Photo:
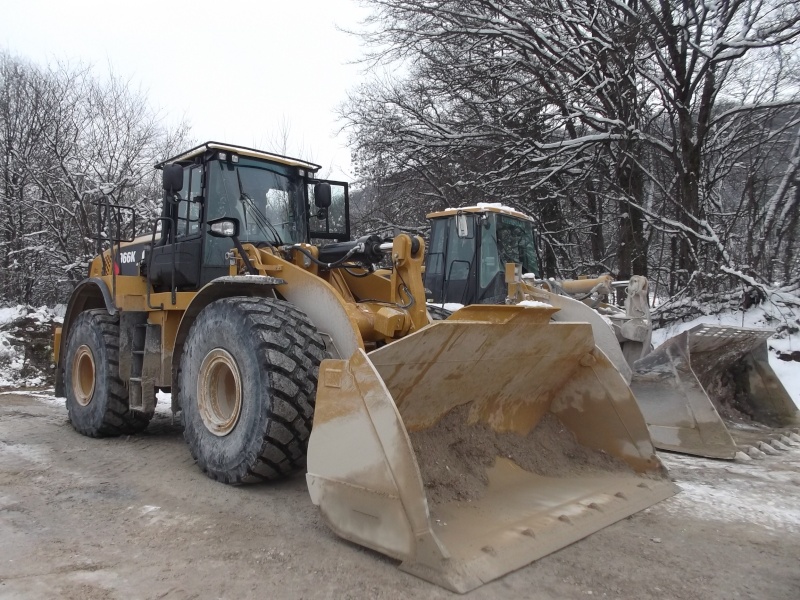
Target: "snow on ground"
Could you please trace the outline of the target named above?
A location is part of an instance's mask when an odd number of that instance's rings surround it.
[[[160,390],[156,392],[156,397],[157,401],[156,406],[156,412],[168,415],[172,415],[171,403],[172,399],[171,393],[164,392]]]
[[[800,363],[792,361],[784,361],[778,358],[776,350],[786,353],[800,350],[800,312],[786,307],[767,302],[744,311],[726,312],[715,315],[704,315],[690,321],[672,324],[666,327],[653,331],[652,342],[656,348],[667,339],[701,324],[778,330],[783,329],[767,340],[770,364],[797,406],[800,407]]]
[[[26,396],[32,397],[45,404],[63,407],[65,406],[65,398],[61,397],[56,397],[54,394],[54,388],[37,391],[31,391],[27,390],[19,391],[18,390],[4,391],[0,392],[0,397],[8,395],[17,395],[22,394]]]
[[[22,393],[27,396],[32,397],[45,404],[65,408],[65,398],[61,397],[56,397],[54,388],[50,388],[36,391],[4,391],[0,392],[0,401],[2,401],[2,397],[6,395],[14,395]],[[172,417],[171,402],[171,394],[157,390],[156,395],[157,401],[155,413]]]
[[[709,521],[732,522],[747,524],[758,524],[769,530],[800,533],[800,444],[787,451],[763,459],[745,463],[706,459],[662,452],[658,454],[682,492],[659,506],[664,510]]]
[[[779,359],[772,353],[769,354],[769,361],[771,366],[796,405],[800,408],[800,363],[796,362],[786,362]]]
[[[13,385],[16,379],[15,374],[22,369],[22,358],[18,353],[16,347],[11,344],[11,334],[6,331],[0,330],[0,386],[4,387]],[[17,306],[13,307],[4,307],[0,308],[0,327],[4,326],[25,315],[26,311],[25,306]]]
[[[54,308],[43,306],[37,308],[29,307],[22,305],[18,305],[13,307],[0,307],[0,326],[8,324],[21,317],[27,317],[38,323],[47,323],[53,320],[54,316],[63,317],[65,305],[58,305]]]

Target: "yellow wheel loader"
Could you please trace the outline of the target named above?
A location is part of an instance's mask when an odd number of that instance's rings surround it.
[[[441,308],[488,303],[540,301],[561,309],[552,316],[555,321],[583,321],[591,324],[596,343],[629,382],[647,422],[656,448],[709,457],[733,459],[738,449],[724,418],[758,422],[772,427],[785,427],[798,424],[798,409],[769,365],[765,340],[774,332],[768,330],[702,325],[670,339],[656,349],[651,351],[651,326],[647,295],[648,279],[637,275],[627,282],[615,282],[610,275],[574,280],[543,279],[540,274],[533,218],[500,204],[490,203],[429,214],[431,233],[424,278],[435,318],[447,318],[451,312]],[[607,301],[621,285],[627,290],[624,310]]]
[[[391,241],[370,237],[350,241],[347,185],[314,179],[318,165],[243,147],[208,142],[156,166],[163,170],[164,206],[149,235],[122,240],[123,209],[107,202],[98,207],[100,239],[110,244],[90,263],[89,276],[72,293],[62,329],[56,333],[57,391],[64,396],[74,429],[93,437],[140,432],[154,413],[157,389],[171,391],[173,413],[181,413],[185,439],[199,467],[215,480],[235,484],[285,477],[307,466],[308,492],[328,525],[340,536],[399,559],[404,569],[456,591],[467,591],[672,495],[676,491],[655,454],[644,420],[624,378],[595,343],[590,324],[579,322],[551,322],[553,307],[477,306],[439,323],[428,320],[422,276],[424,241],[401,234]],[[387,278],[371,269],[383,257],[393,264]]]

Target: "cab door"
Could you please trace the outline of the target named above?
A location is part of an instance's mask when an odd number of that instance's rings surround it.
[[[173,264],[175,286],[177,290],[193,290],[198,288],[202,253],[202,238],[201,229],[203,198],[203,169],[202,164],[184,168],[184,186],[173,202],[169,200],[168,213],[173,218],[174,228],[167,228],[165,243],[156,245],[152,250],[152,262],[148,276],[156,291],[168,291],[173,281]]]

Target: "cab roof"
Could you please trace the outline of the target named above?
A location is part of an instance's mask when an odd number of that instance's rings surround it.
[[[168,164],[179,163],[188,161],[209,151],[221,151],[228,152],[242,156],[270,161],[292,167],[301,168],[313,173],[319,170],[321,166],[310,162],[273,153],[237,145],[217,142],[212,141],[208,141],[187,151],[156,164],[155,169],[161,169]]]
[[[510,207],[502,205],[501,203],[479,203],[475,206],[471,206],[456,208],[449,208],[442,211],[431,213],[427,215],[427,219],[432,219],[452,216],[461,213],[479,213],[492,212],[505,214],[523,220],[534,222],[534,219],[529,216]]]

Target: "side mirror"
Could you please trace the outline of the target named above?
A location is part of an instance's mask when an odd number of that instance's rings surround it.
[[[314,187],[314,198],[316,207],[323,209],[326,209],[331,206],[332,201],[331,188],[330,184],[326,183],[317,183]]]
[[[170,194],[174,194],[181,191],[183,187],[183,168],[179,165],[173,164],[163,166],[162,177],[162,186],[165,191]]]
[[[235,218],[223,217],[208,222],[209,228],[208,232],[210,236],[224,238],[238,238],[239,232],[239,220]]]

